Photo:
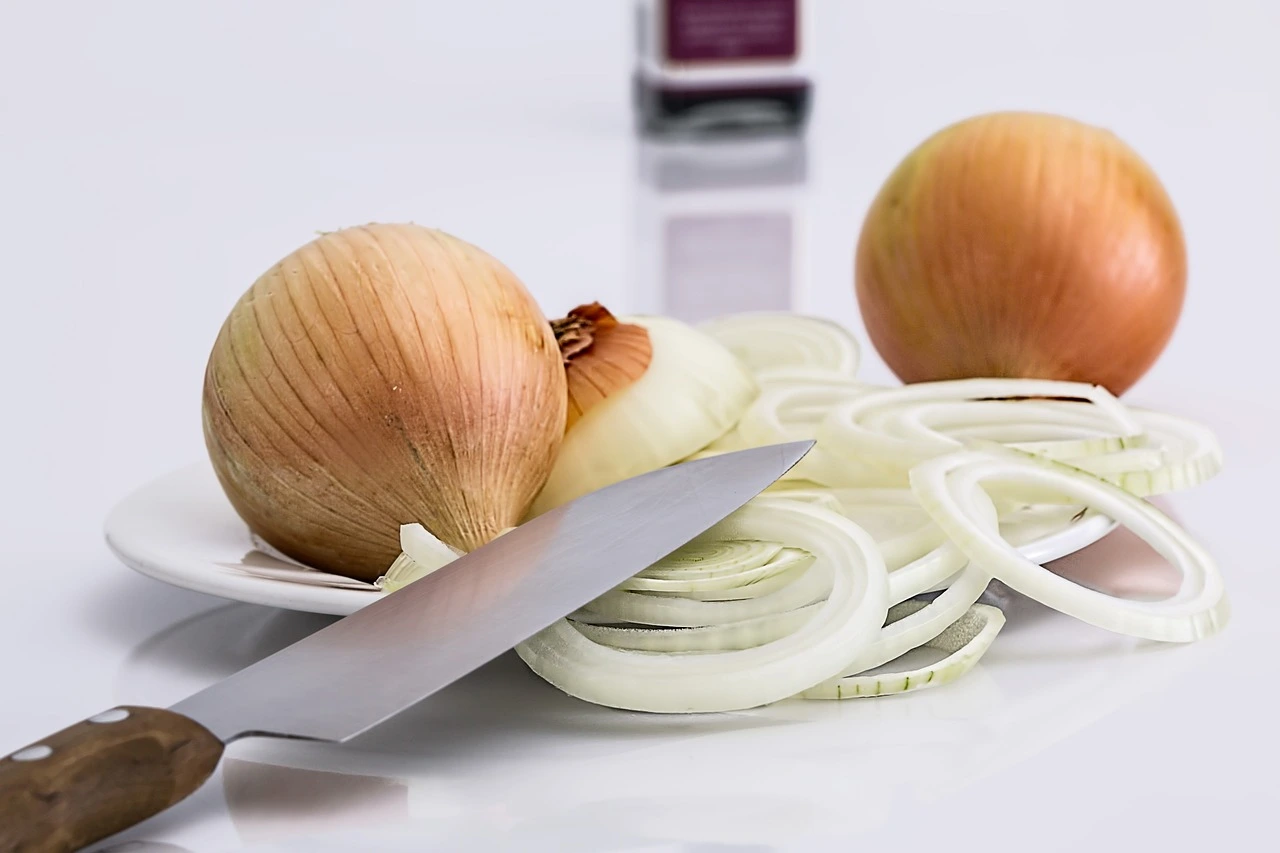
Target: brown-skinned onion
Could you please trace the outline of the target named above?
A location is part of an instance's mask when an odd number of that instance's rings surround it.
[[[996,113],[966,120],[942,130],[916,148],[887,179],[866,216],[856,254],[856,293],[869,337],[889,367],[905,382],[978,377],[1011,377],[1057,379],[1099,384],[1120,395],[1150,368],[1171,336],[1183,305],[1187,266],[1184,239],[1174,207],[1155,174],[1136,153],[1110,132],[1062,117],[1035,113]]]
[[[548,321],[521,282],[495,258],[451,235],[418,226],[374,224],[326,234],[290,254],[260,277],[232,309],[210,354],[204,389],[204,427],[207,446],[219,480],[237,512],[270,546],[316,568],[373,582],[400,554],[399,525],[417,522],[448,545],[463,551],[472,550],[517,524],[548,476],[564,431],[567,391],[561,355]]]

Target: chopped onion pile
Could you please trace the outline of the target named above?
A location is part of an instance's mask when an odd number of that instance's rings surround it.
[[[970,672],[994,641],[1006,619],[999,609],[979,602],[993,580],[1090,625],[1150,640],[1187,643],[1221,631],[1230,612],[1221,575],[1210,557],[1188,534],[1143,498],[1196,485],[1221,470],[1222,450],[1210,429],[1179,417],[1126,406],[1100,386],[1026,379],[966,379],[881,388],[857,382],[858,346],[851,336],[827,320],[784,314],[748,314],[714,320],[701,328],[735,354],[760,391],[732,426],[695,454],[699,456],[812,437],[819,443],[793,471],[723,523],[521,645],[517,652],[535,672],[570,695],[617,708],[664,712],[740,710],[790,697],[841,699],[911,692],[944,684]],[[1097,514],[1129,527],[1182,572],[1181,588],[1165,601],[1129,601],[1081,586],[1028,559],[1045,539]],[[415,524],[402,529],[403,555],[378,583],[389,591],[446,563],[454,553]],[[585,484],[564,482],[566,492],[581,491]]]

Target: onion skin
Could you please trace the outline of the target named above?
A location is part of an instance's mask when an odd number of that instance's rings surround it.
[[[329,233],[293,252],[261,276],[232,309],[216,341],[206,371],[203,405],[205,441],[218,478],[233,506],[254,532],[280,551],[315,568],[368,581],[374,581],[399,555],[399,525],[418,522],[455,550],[471,551],[518,523],[550,471],[564,431],[567,389],[561,356],[547,319],[519,280],[497,260],[458,238],[419,226],[376,224]]]
[[[1171,337],[1183,305],[1187,271],[1185,244],[1174,206],[1154,173],[1138,155],[1110,132],[1061,117],[1034,113],[996,113],[970,119],[940,131],[913,151],[888,178],[866,216],[856,254],[856,293],[869,337],[889,367],[905,382],[978,377],[1044,378],[1100,384],[1118,396],[1148,371]]]
[[[620,323],[611,312],[597,302],[576,307],[564,318],[551,322],[564,360],[568,391],[568,407],[566,433],[591,408],[632,384],[644,374],[652,359],[652,346],[647,329],[639,325]]]

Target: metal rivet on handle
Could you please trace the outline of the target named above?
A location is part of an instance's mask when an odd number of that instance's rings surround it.
[[[52,748],[46,745],[36,745],[24,749],[11,755],[10,758],[15,761],[24,762],[41,760],[50,756],[53,752]]]
[[[88,722],[99,724],[113,723],[125,720],[130,716],[130,712],[126,709],[122,708],[116,708],[98,714],[92,717],[88,718]]]

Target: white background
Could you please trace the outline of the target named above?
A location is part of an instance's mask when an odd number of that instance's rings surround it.
[[[1212,423],[1225,443],[1229,469],[1209,486],[1177,498],[1173,507],[1223,564],[1235,604],[1234,625],[1213,643],[1139,658],[1111,640],[1049,619],[1001,638],[1006,656],[984,667],[998,692],[964,685],[869,705],[775,710],[719,723],[657,721],[587,712],[500,662],[365,750],[251,754],[247,747],[206,793],[131,835],[155,850],[372,849],[792,850],[871,842],[918,850],[945,843],[980,849],[1228,849],[1270,832],[1277,803],[1273,609],[1280,591],[1274,529],[1280,402],[1275,378],[1280,250],[1280,5],[1270,2],[826,2],[816,3],[816,108],[808,145],[809,183],[792,200],[805,222],[806,278],[795,307],[845,320],[861,335],[851,288],[851,256],[862,214],[881,180],[904,153],[940,125],[986,109],[1023,108],[1060,112],[1112,128],[1142,153],[1162,177],[1183,219],[1192,264],[1183,321],[1162,360],[1130,397]],[[425,2],[3,3],[0,7],[0,282],[5,298],[0,350],[4,468],[0,531],[0,753],[118,702],[166,702],[324,623],[242,604],[147,644],[171,626],[222,602],[131,575],[104,550],[100,522],[114,501],[149,478],[201,458],[198,388],[207,351],[227,309],[259,272],[317,231],[374,220],[411,220],[442,227],[486,248],[518,272],[551,314],[595,298],[624,311],[646,304],[648,283],[635,275],[640,192],[629,112],[630,15],[621,0]],[[868,377],[889,378],[868,348]],[[514,703],[503,674],[523,685]]]

